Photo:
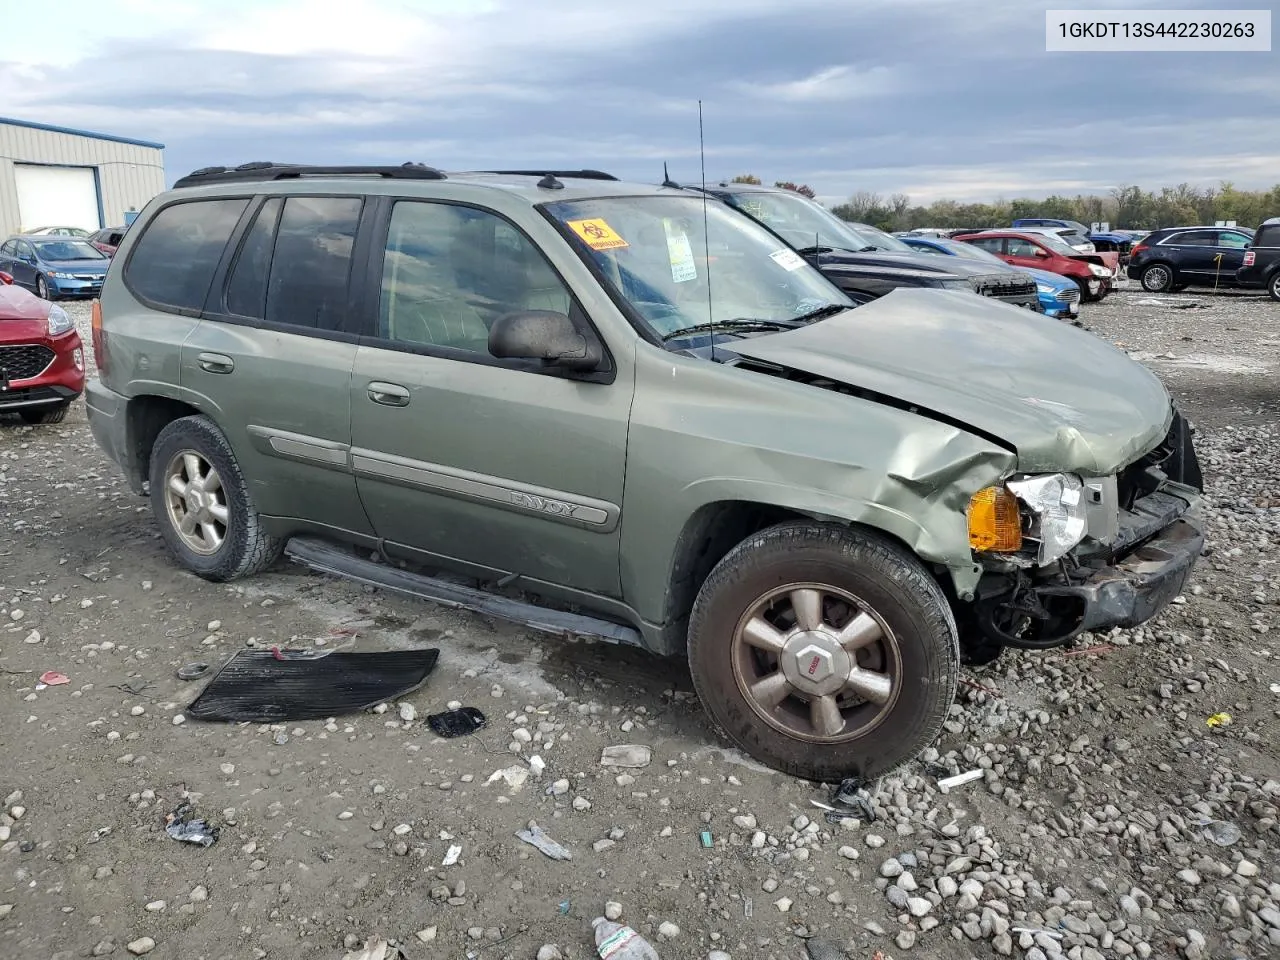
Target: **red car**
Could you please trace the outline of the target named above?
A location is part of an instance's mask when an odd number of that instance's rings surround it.
[[[83,345],[72,320],[61,306],[39,298],[13,283],[11,275],[0,273],[0,414],[17,413],[29,424],[59,423],[64,419],[71,404],[83,392],[85,383],[85,359]]]
[[[127,225],[118,227],[104,228],[90,235],[87,239],[95,248],[109,257],[113,257],[127,229]]]
[[[1115,252],[1081,253],[1055,236],[1010,230],[963,234],[953,238],[988,250],[1011,265],[1051,271],[1074,280],[1080,288],[1082,301],[1100,301],[1113,289],[1119,265],[1119,254]]]

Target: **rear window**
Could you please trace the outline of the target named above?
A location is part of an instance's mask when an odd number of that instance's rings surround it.
[[[1280,224],[1264,225],[1258,231],[1253,242],[1254,247],[1280,247]]]
[[[126,285],[138,297],[163,307],[196,312],[203,308],[216,269],[228,240],[249,202],[246,198],[179,202],[164,208],[147,224],[142,235],[134,245],[124,272]]]

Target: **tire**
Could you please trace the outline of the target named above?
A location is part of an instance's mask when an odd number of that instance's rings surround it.
[[[53,406],[19,411],[20,416],[27,424],[38,425],[56,424],[64,421],[69,411],[71,405],[69,401],[65,401]]]
[[[1080,290],[1081,295],[1080,300],[1081,304],[1095,302],[1101,298],[1098,295],[1091,293],[1089,289],[1089,280],[1082,278],[1073,278]]]
[[[1171,265],[1164,263],[1154,263],[1146,267],[1141,274],[1141,283],[1144,290],[1151,293],[1161,293],[1171,291],[1177,282],[1175,271]]]
[[[1267,286],[1267,292],[1273,300],[1280,301],[1280,269],[1270,276]]]
[[[160,431],[151,452],[149,476],[151,505],[166,544],[182,566],[208,581],[224,582],[263,571],[279,560],[285,541],[267,534],[249,497],[247,485],[227,439],[213,422],[204,416],[188,416],[172,421]],[[182,516],[192,515],[192,530],[186,533],[180,528]],[[187,491],[182,495],[169,485],[176,478]],[[207,487],[211,470],[217,473],[217,483]],[[191,480],[197,479],[199,484],[193,491]]]
[[[36,295],[41,299],[53,301],[56,298],[51,295],[49,284],[43,275],[37,275],[36,284]]]
[[[936,740],[954,697],[960,665],[956,623],[944,594],[929,572],[907,551],[877,534],[808,521],[779,525],[757,533],[730,551],[715,567],[700,589],[690,618],[689,657],[695,689],[720,733],[758,760],[787,774],[818,782],[838,782],[846,778],[876,779],[913,759]],[[824,648],[841,626],[847,628],[852,614],[868,628],[865,637],[879,637],[858,649],[853,670],[841,643]],[[849,684],[855,676],[863,687],[879,685],[878,693],[866,700],[847,686],[832,695],[827,688],[803,691],[789,683],[794,676],[799,684]],[[757,691],[789,689],[770,707],[749,692],[754,685]],[[804,618],[821,626],[807,633],[796,627],[802,605],[818,613]],[[798,606],[794,597],[816,587],[825,599]],[[772,630],[743,631],[746,623],[760,624]],[[835,714],[814,707],[815,699],[834,707]],[[756,649],[762,637],[776,652]],[[749,644],[743,636],[749,631],[757,637]]]

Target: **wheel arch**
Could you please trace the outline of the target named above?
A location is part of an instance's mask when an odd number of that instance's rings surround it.
[[[172,421],[188,416],[199,415],[203,412],[188,403],[171,397],[152,394],[140,394],[129,399],[126,414],[126,451],[127,461],[124,465],[132,489],[141,494],[149,477],[151,455],[157,436]]]

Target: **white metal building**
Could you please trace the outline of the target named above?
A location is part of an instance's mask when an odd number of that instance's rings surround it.
[[[164,189],[163,144],[0,117],[0,237],[44,226],[73,226],[90,230],[128,224],[145,204]]]

